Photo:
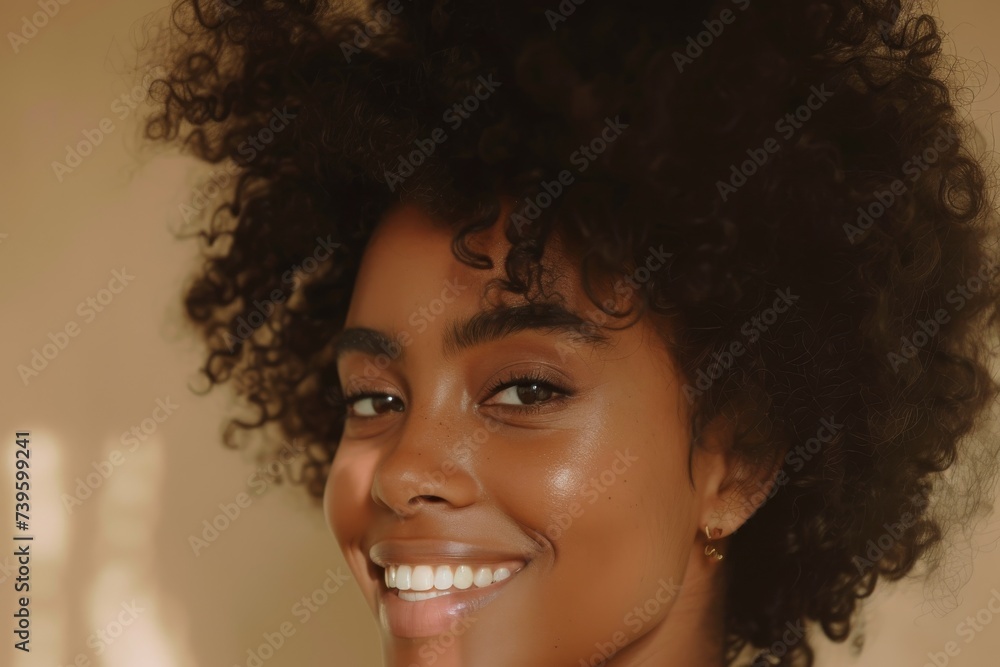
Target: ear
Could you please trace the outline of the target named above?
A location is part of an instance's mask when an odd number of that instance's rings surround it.
[[[733,534],[761,507],[781,482],[777,478],[784,475],[780,470],[782,455],[776,452],[764,458],[750,455],[745,448],[736,448],[736,424],[732,417],[720,413],[703,431],[692,453],[692,470],[697,501],[695,509],[699,532],[703,534],[705,526],[709,527],[712,539],[721,539]],[[751,434],[741,433],[740,440],[744,439]]]

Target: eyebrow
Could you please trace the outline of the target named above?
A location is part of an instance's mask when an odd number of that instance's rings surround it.
[[[564,335],[576,343],[595,348],[604,347],[609,344],[608,336],[599,332],[597,325],[557,304],[528,304],[515,306],[503,306],[477,313],[468,318],[450,324],[445,331],[442,350],[445,357],[450,358],[463,350],[493,342],[521,332],[536,331],[549,335]],[[334,354],[336,361],[349,352],[357,352],[373,356],[385,354],[394,359],[402,355],[405,350],[397,341],[399,336],[392,332],[385,332],[366,327],[352,327],[343,330],[337,337],[334,344]],[[398,346],[400,355],[392,355],[391,351]]]

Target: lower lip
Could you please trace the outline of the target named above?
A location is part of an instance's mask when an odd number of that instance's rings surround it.
[[[400,598],[394,589],[388,589],[381,583],[380,614],[392,634],[401,638],[414,638],[434,636],[450,632],[455,633],[462,633],[467,625],[457,623],[460,619],[481,609],[491,602],[513,579],[523,572],[523,567],[519,572],[504,580],[482,588],[472,588],[418,601],[407,601]]]

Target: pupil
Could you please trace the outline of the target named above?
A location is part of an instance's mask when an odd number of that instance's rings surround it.
[[[525,404],[532,404],[538,401],[545,400],[551,396],[551,390],[538,384],[533,384],[529,385],[522,385],[518,386],[517,391],[518,398]]]
[[[372,402],[373,408],[376,413],[381,414],[389,410],[399,411],[401,404],[400,402],[395,400],[395,397],[391,396],[378,396],[372,398]]]

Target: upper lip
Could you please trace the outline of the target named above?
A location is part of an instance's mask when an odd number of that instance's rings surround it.
[[[374,544],[369,550],[369,556],[372,562],[383,568],[391,564],[436,564],[477,562],[478,563],[500,563],[512,561],[527,562],[531,557],[526,553],[500,549],[451,540],[413,539],[385,539]]]

